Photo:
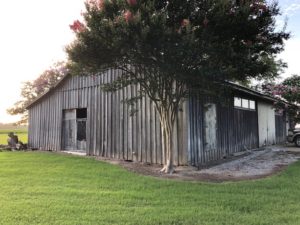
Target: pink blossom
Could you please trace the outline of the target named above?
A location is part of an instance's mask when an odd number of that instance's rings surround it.
[[[137,4],[137,0],[127,0],[127,3],[131,6],[135,6]]]
[[[298,93],[298,91],[297,87],[294,87],[290,90],[294,93]]]
[[[274,95],[280,95],[280,92],[276,90],[274,90],[273,92],[272,90],[272,95],[276,96]]]
[[[97,6],[99,10],[102,10],[104,8],[105,4],[105,0],[98,0],[97,2]]]
[[[87,0],[86,3],[87,4],[91,6],[95,6],[96,4],[96,0]]]
[[[124,14],[124,18],[127,23],[131,21],[133,19],[133,15],[128,9]]]
[[[265,87],[268,89],[271,89],[272,86],[269,84]]]
[[[85,30],[85,25],[78,20],[75,20],[71,26],[70,24],[70,29],[74,31],[75,33],[79,33]]]
[[[87,3],[88,4],[95,8],[99,10],[102,10],[105,6],[105,0],[88,0]]]
[[[184,27],[188,26],[190,23],[191,22],[187,19],[183,19],[181,23],[181,26]]]

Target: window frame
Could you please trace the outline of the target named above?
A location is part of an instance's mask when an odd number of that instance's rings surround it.
[[[256,111],[257,107],[256,104],[256,100],[255,100],[248,98],[238,96],[234,96],[233,105],[235,109],[239,109],[251,111]],[[240,100],[240,104],[236,104],[238,103],[238,99]]]
[[[234,107],[242,107],[242,98],[238,97],[235,96],[234,99]],[[235,104],[239,101],[239,105]]]

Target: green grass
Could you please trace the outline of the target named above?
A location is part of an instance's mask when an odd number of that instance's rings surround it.
[[[26,128],[15,128],[13,129],[0,129],[0,145],[7,145],[7,141],[8,135],[9,132],[13,132],[18,136],[19,140],[23,142],[23,143],[27,143],[28,136],[27,135],[28,132]]]
[[[269,225],[300,224],[300,162],[293,165],[279,175],[260,180],[217,184],[163,180],[138,175],[128,172],[121,168],[91,159],[52,153],[30,152],[1,152],[0,157],[0,224],[100,224],[183,224],[227,225],[260,224]]]

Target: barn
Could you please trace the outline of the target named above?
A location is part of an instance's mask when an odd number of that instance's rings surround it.
[[[83,152],[89,155],[126,160],[158,164],[162,164],[162,154],[161,131],[158,115],[149,98],[145,97],[136,104],[140,111],[131,116],[129,106],[121,101],[136,95],[139,89],[138,85],[125,88],[116,92],[102,92],[101,85],[110,82],[120,75],[121,71],[113,69],[109,69],[101,74],[94,76],[74,76],[68,75],[61,79],[54,87],[27,106],[29,114],[29,123],[28,146],[35,149],[58,151],[74,151]],[[234,84],[230,84],[233,90],[228,105],[208,97],[204,100],[193,96],[189,97],[182,106],[176,123],[174,135],[174,165],[188,165],[200,167],[232,155],[238,152],[284,142],[289,125],[287,116],[283,113],[276,112],[273,107],[274,98],[242,86]]]

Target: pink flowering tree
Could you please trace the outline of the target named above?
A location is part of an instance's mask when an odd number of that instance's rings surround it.
[[[79,20],[75,20],[73,23],[73,24],[70,25],[70,29],[74,31],[75,33],[79,33],[84,31],[85,27],[83,23],[82,24]]]
[[[278,99],[278,101],[274,103],[274,106],[277,111],[281,113],[281,112],[285,111],[288,113],[290,120],[291,118],[292,125],[296,125],[295,124],[300,122],[300,114],[299,110],[300,102],[300,76],[296,75],[294,75],[277,84],[271,83],[267,83],[262,85],[262,89],[265,93],[270,95]]]
[[[191,0],[187,1],[179,0],[90,0],[85,3],[86,8],[82,22],[76,21],[69,27],[76,33],[76,40],[67,47],[67,52],[75,68],[81,70],[81,73],[92,74],[102,71],[106,68],[116,68],[124,72],[115,82],[106,85],[105,89],[111,92],[131,84],[138,84],[141,88],[139,94],[143,96],[147,95],[153,102],[160,117],[162,131],[164,172],[171,173],[173,169],[173,135],[174,125],[183,102],[191,92],[195,91],[199,94],[215,94],[219,97],[225,94],[219,90],[225,90],[217,85],[226,80],[242,82],[251,78],[271,78],[276,76],[283,62],[275,60],[275,56],[283,50],[283,41],[289,38],[288,32],[275,30],[275,18],[279,13],[278,4],[274,3],[267,4],[266,0]],[[138,95],[132,99],[138,99]]]
[[[22,99],[16,102],[11,108],[7,109],[7,112],[12,115],[22,115],[22,116],[21,120],[16,124],[26,124],[28,119],[28,115],[26,109],[26,105],[27,105],[35,99],[44,93],[52,87],[64,76],[68,73],[67,63],[63,62],[57,62],[52,66],[48,69],[43,72],[39,77],[32,81],[28,81],[24,83],[22,88],[21,91],[21,95]]]

